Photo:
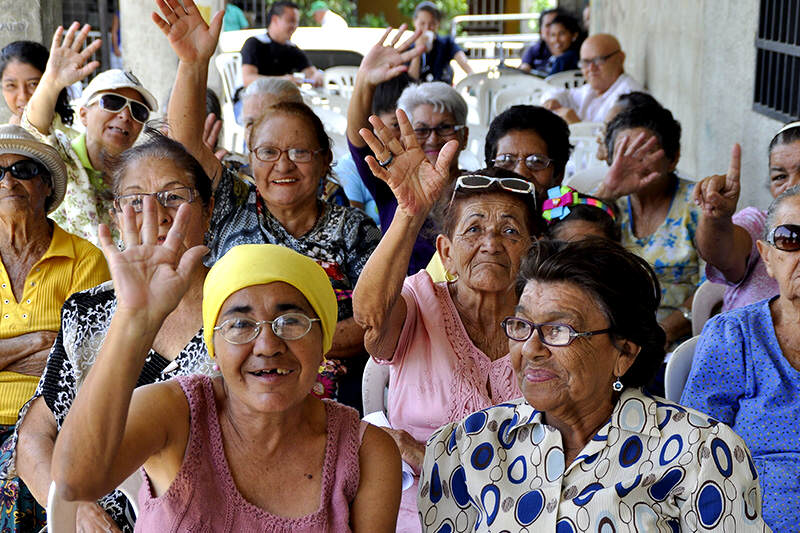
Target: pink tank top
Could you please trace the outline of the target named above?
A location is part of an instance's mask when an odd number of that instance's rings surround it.
[[[187,398],[190,409],[190,433],[184,460],[176,477],[166,492],[158,498],[154,497],[149,481],[143,470],[144,482],[139,493],[140,513],[135,526],[135,532],[234,532],[238,533],[255,532],[349,532],[349,509],[357,491],[360,476],[358,452],[367,423],[362,422],[354,409],[324,399],[327,418],[327,438],[322,476],[321,506],[312,514],[298,518],[285,518],[268,513],[245,500],[236,487],[224,453],[218,416],[211,378],[203,375],[176,377]]]

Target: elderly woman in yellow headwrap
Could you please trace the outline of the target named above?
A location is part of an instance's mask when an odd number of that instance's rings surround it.
[[[108,229],[102,226],[100,237],[113,277],[118,305],[103,346],[64,423],[53,453],[52,474],[60,497],[70,500],[88,500],[104,495],[142,465],[145,482],[139,494],[141,509],[136,531],[393,531],[400,497],[400,456],[390,436],[363,423],[353,409],[310,395],[324,353],[330,349],[337,316],[336,299],[326,273],[315,262],[287,248],[271,245],[244,245],[232,248],[208,273],[203,289],[203,324],[209,354],[216,357],[222,376],[218,378],[196,375],[134,389],[137,376],[160,324],[180,299],[206,248],[200,245],[183,252],[181,235],[187,231],[188,211],[182,205],[163,245],[157,245],[155,205],[147,196],[141,230],[137,232],[133,212],[126,207],[122,217],[122,233],[128,245],[122,253],[112,243]]]

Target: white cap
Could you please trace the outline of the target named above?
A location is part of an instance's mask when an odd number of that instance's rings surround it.
[[[118,69],[111,69],[100,73],[94,78],[91,81],[83,91],[81,99],[81,106],[84,106],[96,93],[111,91],[124,88],[130,88],[138,92],[142,97],[146,106],[152,111],[156,111],[158,107],[157,100],[141,83],[130,71],[125,71]]]

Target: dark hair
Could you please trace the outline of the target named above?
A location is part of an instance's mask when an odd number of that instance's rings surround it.
[[[574,17],[566,13],[559,13],[552,21],[550,25],[556,24],[560,24],[564,26],[567,31],[574,34],[581,34],[581,29],[578,20]]]
[[[640,106],[649,105],[653,105],[660,106],[661,104],[651,95],[647,93],[639,91],[632,92],[620,95],[614,105],[614,107],[618,107],[620,111]]]
[[[768,152],[770,155],[775,147],[781,145],[790,144],[797,141],[800,141],[800,123],[796,123],[795,126],[786,128],[791,124],[784,125],[784,129],[774,136],[769,145]]]
[[[193,176],[194,180],[194,187],[198,192],[204,206],[207,206],[212,196],[211,181],[202,166],[185,148],[181,143],[168,137],[156,129],[146,126],[143,133],[146,140],[124,151],[110,161],[112,188],[115,195],[119,194],[122,180],[130,165],[144,158],[153,158],[173,161],[175,165]]]
[[[550,8],[552,9],[547,9],[541,12],[539,18],[539,31],[541,32],[544,24],[544,20],[547,15],[555,13],[557,15],[563,14],[565,12],[560,8]]]
[[[279,1],[272,3],[269,8],[266,19],[267,23],[267,26],[269,26],[271,22],[273,16],[281,16],[286,8],[297,9],[299,10],[299,5],[294,2],[285,0],[279,0]]]
[[[497,147],[500,139],[511,131],[528,130],[535,132],[546,143],[548,152],[547,156],[553,160],[554,174],[557,184],[564,178],[564,170],[573,147],[569,142],[570,132],[567,123],[560,117],[554,113],[540,106],[522,105],[515,105],[495,117],[491,123],[485,141],[485,164],[490,167],[497,155]]]
[[[589,238],[580,241],[572,242],[541,240],[534,243],[526,258],[523,259],[516,287],[517,297],[521,295],[528,281],[569,283],[589,293],[608,319],[612,340],[629,340],[642,348],[633,364],[621,379],[626,386],[640,387],[650,383],[663,361],[665,354],[664,348],[666,337],[656,318],[661,296],[659,281],[651,266],[643,259],[625,249],[620,245],[603,238]]]
[[[612,218],[606,211],[598,207],[586,204],[569,205],[569,212],[565,217],[555,220],[547,226],[546,236],[551,239],[559,240],[559,228],[563,228],[564,224],[573,221],[585,221],[596,225],[603,233],[606,238],[617,243],[621,241],[621,228],[618,222],[620,216],[618,208],[614,202],[607,201],[603,201],[614,213],[616,218]],[[594,197],[579,193],[581,197],[590,198]]]
[[[416,6],[413,14],[413,18],[416,18],[420,11],[427,11],[434,17],[437,22],[440,22],[442,18],[441,12],[438,8],[433,2],[427,0],[422,2],[421,2]]]
[[[621,111],[608,125],[606,133],[605,142],[607,148],[609,165],[613,163],[613,154],[616,137],[620,131],[635,128],[645,128],[652,132],[657,139],[666,156],[670,161],[675,162],[679,156],[680,146],[681,126],[669,110],[659,105],[642,105]]]
[[[211,89],[207,87],[206,96],[206,115],[213,113],[217,119],[222,120],[222,115],[221,104],[219,99],[216,93]]]
[[[435,230],[451,239],[458,223],[459,207],[464,201],[473,197],[489,193],[500,193],[521,201],[528,207],[526,222],[532,238],[538,238],[544,232],[544,222],[540,215],[533,195],[523,195],[505,190],[496,183],[486,189],[461,189],[455,190],[456,182],[455,181],[443,191],[431,214]],[[510,170],[495,167],[491,167],[463,174],[475,174],[489,177],[526,179]]]
[[[13,42],[4,47],[0,53],[0,78],[5,69],[11,62],[15,61],[31,65],[44,74],[49,56],[49,50],[41,44],[36,42],[23,40]],[[70,105],[66,87],[59,92],[55,107],[55,111],[60,117],[62,122],[66,125],[72,125],[73,121],[73,110]]]
[[[378,84],[375,88],[372,101],[371,112],[376,115],[387,112],[394,112],[397,108],[397,102],[404,89],[413,82],[412,78],[405,72],[391,79]]]

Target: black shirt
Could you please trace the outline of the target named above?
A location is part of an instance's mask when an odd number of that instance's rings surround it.
[[[270,39],[267,33],[265,35],[248,38],[241,51],[243,64],[253,65],[257,67],[259,75],[270,76],[280,76],[301,71],[311,65],[305,53],[295,45],[288,41],[284,44],[278,43]]]

